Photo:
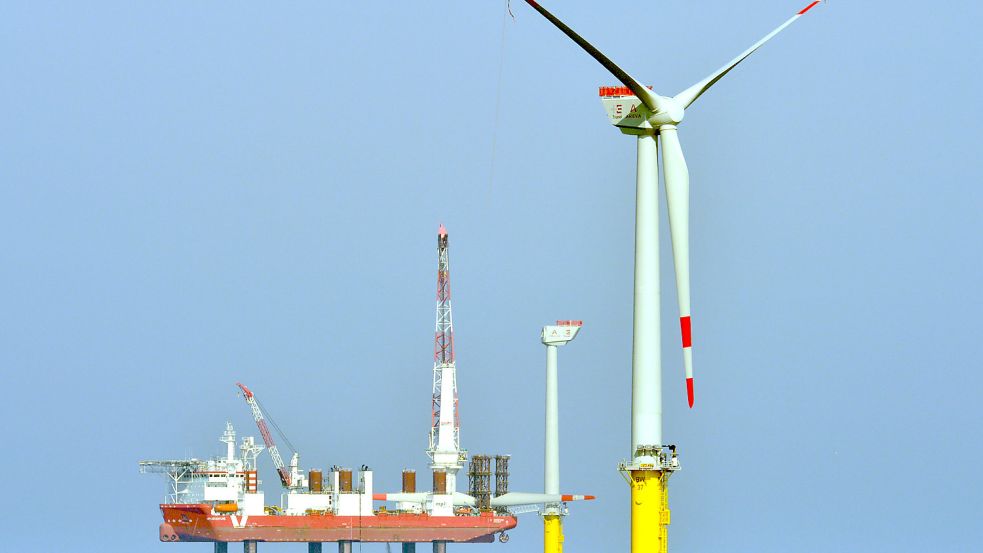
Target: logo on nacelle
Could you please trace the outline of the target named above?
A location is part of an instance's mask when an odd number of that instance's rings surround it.
[[[611,123],[616,126],[624,128],[628,128],[647,129],[652,127],[648,120],[652,113],[645,106],[637,96],[621,96],[619,97],[605,97],[601,99],[603,105]]]

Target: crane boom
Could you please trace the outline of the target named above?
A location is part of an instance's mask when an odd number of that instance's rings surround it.
[[[263,414],[252,392],[243,384],[237,382],[237,386],[242,390],[244,397],[252,412],[253,417],[260,432],[266,447],[270,454],[281,481],[284,488],[289,488],[291,485],[291,477],[290,473],[286,468],[268,428]]]

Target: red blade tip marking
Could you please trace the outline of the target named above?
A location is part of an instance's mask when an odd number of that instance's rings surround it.
[[[681,332],[682,336],[682,348],[688,348],[692,346],[691,316],[680,317]]]
[[[694,404],[694,378],[687,378],[686,380],[688,403],[690,408],[692,409]]]
[[[798,11],[798,15],[802,15],[809,11],[810,10],[815,6],[820,3],[820,0],[816,0],[814,1],[799,12]]]

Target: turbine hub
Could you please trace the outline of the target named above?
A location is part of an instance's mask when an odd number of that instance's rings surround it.
[[[660,126],[669,124],[674,125],[679,123],[683,120],[685,113],[685,109],[677,102],[673,98],[665,97],[660,97],[662,110],[649,118],[649,122],[656,128]]]

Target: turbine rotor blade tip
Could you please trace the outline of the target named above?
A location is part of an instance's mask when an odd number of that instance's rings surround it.
[[[687,378],[686,381],[688,402],[689,408],[693,409],[694,403],[694,378]]]
[[[814,7],[820,3],[820,0],[816,0],[804,8],[800,11],[799,11],[797,15],[803,15]]]

